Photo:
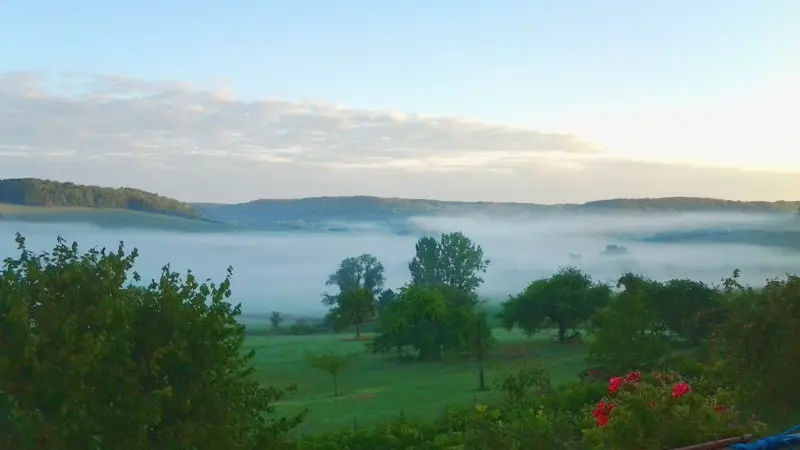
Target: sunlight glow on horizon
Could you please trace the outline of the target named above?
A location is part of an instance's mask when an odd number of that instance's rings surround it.
[[[545,129],[574,133],[581,139],[599,147],[606,156],[647,162],[680,164],[690,166],[738,168],[744,170],[758,170],[774,172],[800,172],[800,134],[797,130],[798,105],[800,105],[800,77],[789,82],[773,85],[759,94],[740,98],[725,98],[703,104],[673,105],[668,108],[642,110],[633,106],[623,111],[579,115],[555,119]]]

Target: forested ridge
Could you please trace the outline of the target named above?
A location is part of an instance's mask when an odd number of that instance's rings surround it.
[[[202,214],[189,204],[170,198],[137,189],[127,188],[114,188],[89,185],[81,185],[73,183],[31,178],[7,179],[0,180],[0,203],[19,205],[43,207],[77,207],[107,209],[124,209],[196,219],[202,218]]]

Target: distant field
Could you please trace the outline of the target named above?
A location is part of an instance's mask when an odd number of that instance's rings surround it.
[[[223,224],[130,210],[69,207],[38,207],[4,204],[0,204],[0,221],[17,221],[33,223],[83,223],[108,228],[134,228],[194,232],[222,231],[231,230],[231,226]]]
[[[313,433],[345,427],[362,427],[404,416],[408,418],[432,418],[441,413],[448,407],[466,406],[475,401],[484,401],[499,395],[495,389],[482,392],[477,391],[477,368],[474,362],[403,363],[391,358],[365,353],[363,341],[353,341],[351,333],[303,336],[250,336],[245,343],[245,350],[253,349],[257,352],[254,360],[259,380],[265,384],[280,386],[294,382],[298,382],[298,391],[278,405],[278,412],[289,414],[309,408],[309,415],[298,433]],[[494,335],[498,342],[485,366],[487,385],[493,389],[495,379],[527,362],[536,362],[549,369],[554,385],[576,379],[578,373],[588,367],[584,361],[585,351],[579,346],[560,345],[552,342],[552,332],[529,339],[518,333],[494,329]],[[334,399],[332,381],[330,375],[309,367],[304,359],[305,352],[321,352],[327,350],[353,354],[353,363],[339,376],[340,396]]]

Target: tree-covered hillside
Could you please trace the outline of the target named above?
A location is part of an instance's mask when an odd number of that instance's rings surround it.
[[[416,216],[435,216],[484,215],[490,217],[522,215],[589,213],[665,213],[698,212],[763,213],[789,213],[797,211],[800,206],[800,201],[750,202],[688,197],[601,200],[580,204],[549,205],[529,203],[474,202],[456,202],[420,199],[383,198],[363,196],[347,197],[322,197],[295,199],[265,199],[239,204],[194,204],[206,218],[256,227],[313,229],[316,225],[327,226],[332,222],[398,222]]]
[[[65,207],[111,209],[123,209],[195,219],[203,218],[201,212],[190,205],[173,199],[137,189],[125,188],[111,188],[29,178],[23,179],[8,179],[0,180],[0,203],[19,205],[43,207]]]

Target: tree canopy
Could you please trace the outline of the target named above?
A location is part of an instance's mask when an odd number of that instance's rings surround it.
[[[411,284],[432,286],[445,285],[464,292],[474,293],[483,282],[481,274],[485,273],[491,261],[484,258],[484,252],[480,245],[475,244],[461,232],[443,233],[438,241],[432,237],[421,237],[416,244],[416,253],[409,265],[412,280]]]
[[[111,209],[126,209],[196,219],[203,218],[198,210],[186,203],[173,199],[137,189],[125,188],[114,188],[83,185],[31,178],[23,179],[6,179],[0,180],[0,203],[20,205],[48,207],[81,207]]]
[[[80,253],[77,245],[60,240],[51,253],[34,254],[26,248],[24,237],[18,236],[19,257],[6,259],[0,277],[0,411],[0,417],[11,419],[0,427],[0,440],[5,448],[69,449],[241,449],[272,448],[283,433],[300,419],[265,419],[282,391],[262,386],[252,377],[251,353],[243,353],[244,327],[235,320],[241,309],[229,303],[231,269],[221,283],[199,283],[190,272],[184,278],[165,266],[160,277],[146,286],[134,285],[140,278],[132,269],[138,252],[126,253],[121,243],[116,251],[96,250]]]

